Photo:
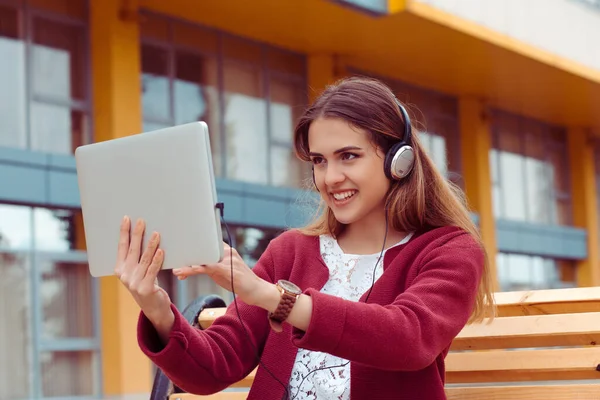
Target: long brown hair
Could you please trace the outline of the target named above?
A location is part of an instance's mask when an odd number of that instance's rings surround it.
[[[393,229],[404,232],[429,230],[437,227],[450,226],[459,227],[471,234],[479,243],[485,255],[485,264],[473,311],[469,322],[477,322],[494,315],[493,284],[488,257],[479,232],[469,215],[466,199],[462,190],[444,177],[424,150],[419,139],[419,135],[413,125],[411,145],[415,152],[414,168],[407,177],[400,181],[393,181],[387,196],[389,224]],[[310,162],[308,139],[309,127],[314,120],[321,117],[339,118],[370,133],[372,142],[385,154],[390,148],[402,138],[404,131],[404,120],[396,103],[396,99],[392,91],[380,81],[368,78],[351,77],[343,79],[328,87],[324,91],[304,113],[300,118],[295,129],[294,138],[295,152],[300,159]],[[323,234],[330,234],[336,238],[346,227],[337,221],[331,209],[322,201],[313,222],[300,230],[305,234],[315,236]]]

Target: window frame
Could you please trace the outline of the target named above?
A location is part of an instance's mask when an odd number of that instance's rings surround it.
[[[233,179],[228,172],[227,138],[225,127],[225,98],[224,64],[229,64],[245,66],[257,70],[261,77],[261,99],[265,101],[267,148],[265,152],[267,159],[265,174],[267,178],[265,184],[272,185],[273,181],[271,149],[275,147],[293,150],[293,140],[288,144],[275,139],[271,127],[271,98],[270,79],[275,78],[304,88],[304,105],[308,104],[308,65],[306,55],[284,49],[262,42],[235,35],[200,23],[192,22],[175,17],[166,15],[142,8],[139,13],[165,23],[167,27],[167,39],[160,39],[140,34],[140,46],[148,45],[159,47],[167,51],[168,59],[169,101],[169,120],[154,120],[144,115],[142,118],[144,122],[155,123],[171,126],[175,124],[174,112],[175,108],[173,87],[175,78],[175,55],[178,50],[201,57],[215,57],[217,64],[217,91],[219,99],[219,148],[218,157],[220,161],[219,169],[215,171],[217,176],[229,179]],[[174,24],[181,24],[210,32],[216,36],[217,44],[216,52],[174,42]],[[223,40],[230,39],[258,47],[260,52],[260,63],[246,61],[225,55],[223,49]],[[303,59],[302,74],[287,73],[269,67],[268,51],[291,54]]]

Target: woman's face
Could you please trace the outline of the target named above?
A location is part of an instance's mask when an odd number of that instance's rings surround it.
[[[385,200],[390,184],[384,173],[384,154],[370,140],[370,136],[366,131],[352,126],[342,119],[334,118],[319,118],[312,122],[309,129],[308,138],[310,153],[314,168],[315,184],[321,196],[334,213],[336,219],[341,223],[349,225],[374,216],[380,216],[383,211]]]

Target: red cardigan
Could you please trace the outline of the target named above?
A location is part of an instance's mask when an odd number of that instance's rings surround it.
[[[239,310],[254,345],[262,354],[262,362],[287,387],[298,347],[330,354],[351,360],[351,400],[391,399],[430,400],[444,399],[445,368],[444,359],[452,340],[461,330],[470,316],[484,263],[484,253],[471,236],[457,228],[447,227],[416,235],[406,244],[391,248],[384,257],[384,272],[373,288],[368,303],[351,301],[319,292],[328,279],[328,269],[321,257],[318,237],[309,237],[291,229],[272,241],[253,270],[257,275],[273,283],[282,278],[297,283],[313,300],[313,312],[308,330],[304,332],[284,323],[284,331],[278,334],[271,331],[267,319],[267,311],[238,301]],[[141,312],[138,324],[138,341],[143,352],[180,388],[193,394],[211,394],[222,390],[244,377],[258,365],[253,348],[242,330],[232,302],[225,316],[218,318],[208,330],[193,329],[173,305],[175,321],[166,346],[162,346],[155,330],[147,318]],[[258,400],[283,399],[284,389],[264,368],[259,367],[248,398]]]

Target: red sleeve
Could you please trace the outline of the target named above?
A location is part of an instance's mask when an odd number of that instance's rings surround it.
[[[175,307],[170,305],[176,317],[167,344],[163,346],[154,327],[144,314],[140,313],[138,324],[138,341],[141,349],[165,374],[174,384],[189,393],[203,395],[215,393],[224,389],[248,375],[258,364],[255,349],[261,354],[269,331],[267,312],[261,308],[247,305],[238,299],[238,308],[246,329],[242,329],[233,301],[224,315],[216,319],[209,329],[203,330],[192,327]],[[273,263],[269,247],[252,270],[259,276],[268,281],[273,281]],[[249,345],[249,339],[253,345]]]
[[[350,301],[322,293],[314,289],[308,289],[305,293],[313,298],[313,311],[310,324],[306,332],[293,328],[293,340],[295,345],[301,348],[324,352],[379,369],[413,371],[427,367],[448,347],[467,322],[472,311],[484,263],[484,252],[470,236],[463,234],[430,252],[422,261],[418,275],[411,286],[397,297],[393,303],[385,306],[376,304]]]

